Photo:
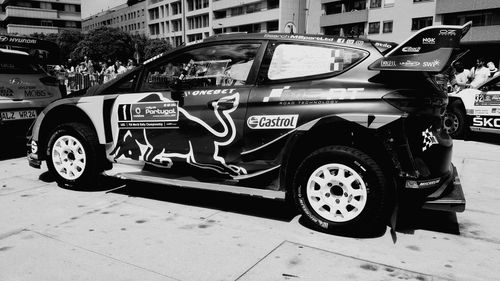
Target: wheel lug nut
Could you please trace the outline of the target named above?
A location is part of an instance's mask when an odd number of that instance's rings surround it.
[[[345,192],[344,195],[346,197],[349,195]]]
[[[325,194],[326,197],[330,197],[330,194],[328,193]]]
[[[332,187],[332,183],[328,183],[327,185],[328,187]]]
[[[340,200],[338,199],[337,198],[335,202],[338,204],[340,203]]]

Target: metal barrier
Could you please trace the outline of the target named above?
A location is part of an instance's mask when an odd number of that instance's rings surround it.
[[[104,83],[116,77],[113,75],[101,75],[97,73],[92,74],[86,73],[75,73],[61,72],[56,74],[61,84],[66,86],[68,93],[76,91],[90,87],[95,85],[99,85]]]

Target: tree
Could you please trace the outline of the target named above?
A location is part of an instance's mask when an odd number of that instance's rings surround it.
[[[144,48],[144,59],[146,60],[151,58],[155,56],[171,50],[173,48],[167,40],[159,39],[150,39],[148,40],[147,40],[145,45]]]
[[[79,42],[71,54],[71,58],[76,61],[81,61],[85,55],[96,61],[106,60],[111,60],[113,61],[118,59],[124,61],[133,57],[134,51],[134,43],[129,33],[125,32],[117,28],[102,27],[91,31],[85,35],[84,39]]]
[[[82,39],[83,41],[84,35],[79,31],[72,31],[66,30],[58,34],[58,36],[56,42],[58,45],[60,49],[61,57],[63,60],[63,62],[66,62],[70,56],[73,50],[75,50],[78,44]]]

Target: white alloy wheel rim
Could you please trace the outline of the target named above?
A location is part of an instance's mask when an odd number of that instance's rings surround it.
[[[52,161],[55,169],[60,176],[67,180],[74,180],[79,178],[83,174],[86,164],[86,156],[84,148],[80,141],[73,137],[68,135],[65,135],[58,138],[54,143],[52,150]]]
[[[456,132],[457,131],[459,126],[459,122],[458,118],[455,114],[451,113],[447,113],[444,115],[443,126],[445,130],[448,134],[452,134]]]
[[[362,212],[366,204],[367,198],[367,191],[366,186],[361,176],[356,171],[345,165],[334,163],[330,163],[317,168],[311,175],[307,183],[306,193],[308,202],[316,213],[325,219],[334,222],[344,222],[352,220]]]

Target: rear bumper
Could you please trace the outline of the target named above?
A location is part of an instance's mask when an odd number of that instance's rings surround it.
[[[433,193],[425,198],[423,206],[424,209],[428,209],[446,211],[458,212],[462,212],[465,210],[466,202],[462,187],[456,168],[453,165],[453,180],[446,186],[437,190]]]

